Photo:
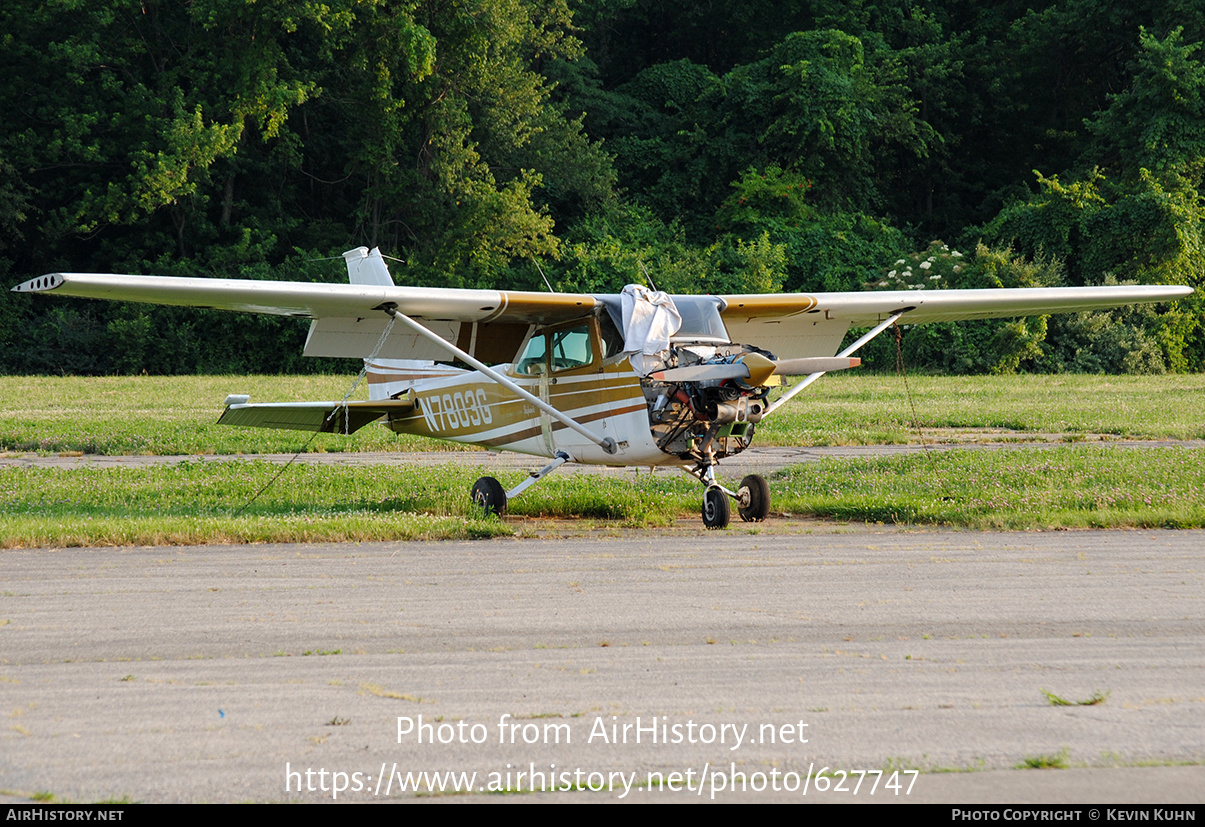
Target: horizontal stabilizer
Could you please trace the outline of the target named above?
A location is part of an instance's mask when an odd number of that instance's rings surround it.
[[[330,433],[352,433],[392,412],[403,412],[414,408],[414,403],[409,399],[341,403],[331,402],[236,404],[228,406],[219,419],[218,424],[295,430]]]

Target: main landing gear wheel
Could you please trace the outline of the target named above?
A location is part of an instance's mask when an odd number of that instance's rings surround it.
[[[730,521],[730,507],[728,495],[724,490],[716,486],[712,486],[705,490],[702,509],[702,517],[705,527],[709,529],[719,529],[726,528]]]
[[[759,522],[764,520],[769,513],[770,503],[770,492],[768,484],[764,477],[753,473],[743,478],[738,491],[738,511],[742,520],[746,522]]]
[[[471,495],[473,503],[484,511],[486,515],[501,515],[505,513],[507,502],[506,491],[495,478],[486,476],[477,480],[472,489]]]

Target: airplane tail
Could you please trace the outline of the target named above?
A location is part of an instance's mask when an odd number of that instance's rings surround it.
[[[370,251],[362,246],[343,253],[348,271],[350,284],[385,286],[395,286],[386,266],[379,249],[375,248]]]
[[[438,364],[431,360],[391,359],[377,359],[368,364],[369,399],[373,401],[388,399],[408,390],[416,383],[427,380],[458,375],[466,371],[447,365]],[[378,248],[359,247],[343,254],[347,267],[350,284],[395,286]]]

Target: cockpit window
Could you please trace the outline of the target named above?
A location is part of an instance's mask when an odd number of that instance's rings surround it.
[[[546,358],[546,336],[542,333],[536,333],[531,338],[522,355],[516,363],[515,368],[516,373],[523,375],[537,375],[547,373]]]
[[[720,314],[721,301],[713,296],[682,296],[676,295],[672,298],[682,320],[681,328],[672,337],[672,341],[726,344],[730,341]],[[619,339],[618,347],[622,350],[623,326],[621,301],[619,295],[594,295],[595,299],[602,303]],[[603,337],[608,346],[607,356],[611,355],[609,338],[604,324]]]
[[[624,338],[608,311],[598,317],[600,333],[603,347],[603,356],[608,359],[621,353],[625,344]]]
[[[514,365],[517,374],[530,376],[570,370],[590,365],[594,360],[594,347],[590,324],[584,323],[577,325],[533,334],[522,354]]]
[[[549,334],[552,368],[554,372],[581,367],[593,363],[593,354],[589,324],[581,325],[554,331]]]

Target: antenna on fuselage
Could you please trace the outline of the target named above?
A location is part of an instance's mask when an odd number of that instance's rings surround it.
[[[543,270],[538,261],[534,257],[532,260],[541,276],[549,291],[551,293],[555,292],[552,287]]]
[[[638,262],[641,270],[644,276],[650,287],[654,292],[658,292],[651,278],[647,269],[642,261]]]

